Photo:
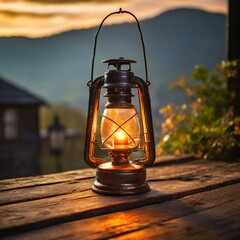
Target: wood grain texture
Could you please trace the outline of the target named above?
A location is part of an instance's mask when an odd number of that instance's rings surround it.
[[[223,204],[203,211],[195,213],[175,219],[165,222],[162,224],[156,224],[148,228],[142,229],[136,232],[117,237],[113,239],[124,239],[132,239],[239,239],[240,234],[239,231],[240,224],[239,223],[240,218],[238,213],[236,211],[240,206],[239,201],[235,200],[228,203]]]
[[[160,166],[172,164],[179,164],[188,162],[192,161],[197,160],[197,158],[190,154],[184,154],[182,155],[171,155],[161,156],[157,156],[155,161],[153,167],[158,166]]]
[[[4,205],[8,205],[14,203],[24,202],[29,201],[46,198],[68,194],[76,192],[82,192],[86,191],[90,189],[90,184],[85,184],[89,182],[89,181],[84,181],[84,182],[79,179],[76,180],[68,181],[61,183],[51,183],[44,185],[34,186],[25,188],[21,188],[13,189],[6,191],[0,193],[0,206]],[[90,181],[91,183],[93,179],[93,177]]]
[[[202,192],[235,183],[240,182],[240,163],[208,162],[200,160],[192,162],[169,166],[155,167],[148,169],[148,177],[152,191],[142,194],[131,196],[118,197],[110,196],[102,196],[92,192],[90,188],[94,179],[83,178],[80,182],[75,182],[75,175],[72,176],[74,181],[71,183],[69,189],[67,183],[71,181],[71,177],[67,177],[64,181],[56,178],[46,180],[47,184],[50,188],[41,188],[37,190],[41,186],[37,183],[34,188],[30,187],[27,182],[28,188],[21,187],[22,195],[28,197],[22,198],[20,192],[12,204],[10,195],[20,188],[2,191],[1,196],[5,193],[9,194],[10,199],[8,204],[6,196],[1,200],[5,204],[0,207],[0,234],[5,235],[10,235],[14,233],[19,232],[42,228],[67,222],[101,215],[114,212],[126,210],[162,202],[168,200],[179,198],[199,192]],[[25,189],[31,190],[26,195]],[[81,175],[81,171],[78,171],[78,175]],[[62,184],[56,185],[57,181]],[[65,172],[64,176],[67,176]]]
[[[68,172],[52,174],[36,176],[32,177],[27,177],[12,179],[1,180],[0,183],[0,193],[3,191],[12,189],[25,188],[35,186],[46,185],[50,183],[52,184],[55,183],[60,183],[68,181],[79,180],[94,177],[95,173],[95,169],[84,169],[82,170],[68,171]]]
[[[6,185],[4,190],[0,191],[0,206],[13,203],[28,201],[44,198],[48,198],[75,192],[90,190],[91,184],[85,184],[84,180],[91,179],[90,183],[94,181],[95,171],[94,169],[85,169],[81,170],[62,173],[40,176],[21,179],[16,179],[16,183],[14,185],[14,179],[0,181],[0,187],[3,181],[3,183],[9,182],[10,186]],[[147,169],[147,177],[149,182],[160,181],[170,181],[177,180],[185,182],[197,179],[201,181],[209,180],[212,178],[208,171],[214,171],[215,175],[223,176],[226,163],[220,162],[207,162],[200,160],[195,161],[183,164],[175,164],[171,165],[154,167]],[[235,171],[235,167],[239,170],[238,163],[228,164],[229,173],[231,172],[236,175],[238,175]]]
[[[2,186],[2,190],[0,190],[0,206],[7,204],[28,201],[36,199],[45,198],[61,195],[73,192],[76,190],[81,191],[86,189],[80,180],[86,179],[90,179],[95,177],[95,169],[83,169],[85,170],[72,171],[63,173],[40,176],[27,178],[13,179],[6,180],[0,181],[0,186]],[[160,172],[161,176],[155,171],[155,167],[148,169],[148,180],[158,177],[159,179],[176,178],[184,173],[185,174],[192,174],[196,168],[196,164],[185,167],[178,167],[176,168],[172,166],[162,166]],[[198,159],[197,164],[202,163]],[[176,158],[181,162],[180,157]],[[166,162],[166,158],[163,158],[163,161]],[[169,157],[167,162],[170,163]],[[177,159],[173,158],[174,162]],[[87,188],[90,189],[90,186]]]
[[[62,183],[68,181],[78,180],[95,177],[95,169],[88,168],[88,169],[70,171],[61,173],[43,175],[31,177],[25,177],[13,179],[0,180],[0,194],[2,190],[3,191],[12,189],[25,188],[35,186],[39,186],[43,185],[44,186],[50,184],[58,183]],[[157,157],[155,162],[154,164],[155,166],[164,165],[168,165],[178,163],[182,163],[195,160],[196,159],[191,156],[193,155],[189,155],[173,156],[169,156]]]
[[[121,211],[113,213],[86,219],[74,221],[18,235],[11,238],[20,240],[29,239],[87,239],[108,239],[112,238],[127,239],[165,239],[170,237],[170,239],[204,239],[203,236],[207,239],[215,239],[216,236],[220,240],[223,233],[226,240],[227,236],[234,237],[238,236],[240,225],[240,216],[235,209],[239,209],[240,200],[235,200],[240,197],[240,191],[239,193],[240,184],[232,184],[232,185],[216,189],[195,194],[174,200],[125,211]],[[206,231],[208,235],[203,235]],[[226,210],[222,211],[223,207]]]

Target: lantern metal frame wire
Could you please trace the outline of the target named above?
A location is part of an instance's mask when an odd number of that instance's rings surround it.
[[[123,128],[121,127],[124,125],[128,122],[134,117],[137,115],[137,111],[136,113],[123,122],[124,123],[119,124],[115,121],[112,119],[108,117],[103,114],[102,117],[107,119],[112,122],[116,125],[118,126],[103,142],[101,146],[100,144],[100,148],[106,150],[108,149],[106,148],[101,147],[104,146],[105,142],[111,137],[120,129],[124,132],[126,133],[126,135],[130,137],[130,138],[135,144],[136,145],[135,141],[131,135],[132,134],[130,134]]]
[[[89,103],[84,152],[84,159],[88,165],[94,168],[97,168],[97,173],[96,180],[92,188],[96,192],[104,194],[114,194],[118,195],[135,194],[145,192],[150,189],[146,181],[146,172],[145,168],[152,165],[155,160],[155,149],[150,97],[148,88],[150,84],[148,80],[148,76],[146,56],[145,47],[142,33],[139,22],[135,15],[128,11],[123,11],[120,7],[120,10],[116,12],[112,12],[103,19],[98,29],[95,37],[91,73],[91,79],[88,83],[89,91]],[[98,35],[103,24],[107,18],[115,14],[119,14],[124,13],[129,14],[136,20],[142,44],[146,81],[136,76],[133,77],[133,84],[126,84],[128,85],[126,89],[137,88],[141,115],[143,135],[143,147],[137,148],[134,150],[138,150],[140,149],[145,152],[145,156],[141,158],[132,159],[130,164],[126,165],[126,158],[130,155],[132,150],[113,151],[108,155],[118,155],[119,162],[113,165],[105,160],[94,156],[94,149],[96,144],[98,144],[96,137],[97,133],[97,123],[101,89],[103,87],[108,88],[110,84],[111,89],[115,83],[106,84],[104,75],[93,80],[94,66]],[[116,66],[120,61],[120,64],[128,64],[130,69],[132,69],[130,63],[134,63],[134,60],[126,60],[120,58],[118,61],[117,59],[102,61]],[[116,123],[120,129],[121,128],[121,124]],[[99,146],[105,150],[110,150],[101,146]],[[121,167],[117,167],[118,164],[122,165]],[[122,83],[118,86],[116,82],[116,87],[119,87]]]

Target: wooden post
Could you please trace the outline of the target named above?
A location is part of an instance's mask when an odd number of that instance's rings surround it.
[[[237,59],[240,59],[240,0],[229,0],[228,21],[228,59],[229,61]],[[232,98],[232,104],[234,111],[234,116],[240,116],[240,64],[238,64],[238,73],[236,76],[232,77],[229,78],[229,88]]]

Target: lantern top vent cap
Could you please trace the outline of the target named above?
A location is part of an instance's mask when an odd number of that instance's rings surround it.
[[[126,59],[123,57],[121,57],[117,59],[108,59],[101,61],[104,63],[108,63],[110,65],[116,65],[118,64],[123,65],[127,64],[136,63],[136,61],[134,60]]]

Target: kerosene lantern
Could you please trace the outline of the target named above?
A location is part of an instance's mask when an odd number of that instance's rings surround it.
[[[153,130],[150,99],[148,89],[149,83],[147,76],[147,69],[145,49],[140,25],[136,17],[131,13],[120,9],[119,12],[114,12],[105,17],[99,27],[95,39],[92,66],[91,79],[88,83],[90,93],[84,153],[84,159],[90,166],[96,168],[96,179],[92,187],[93,191],[104,194],[122,195],[135,194],[146,192],[150,189],[146,179],[146,167],[152,165],[155,160],[155,150]],[[93,81],[93,75],[96,47],[98,34],[104,21],[112,14],[127,13],[134,17],[137,23],[141,38],[145,64],[146,80],[139,78],[131,71],[131,64],[136,63],[136,61],[123,58],[111,59],[105,60],[102,62],[108,64],[108,69],[103,76],[98,77]],[[101,90],[102,88],[106,89],[105,97],[108,99],[100,121],[98,123],[98,115]],[[97,144],[101,150],[107,151],[112,161],[107,161],[102,158],[96,157],[94,150]],[[132,89],[137,88],[140,112],[140,117],[135,107],[132,103]],[[137,151],[143,152],[143,157],[130,160],[130,156]],[[100,131],[100,142],[96,137],[99,135],[98,131]]]

